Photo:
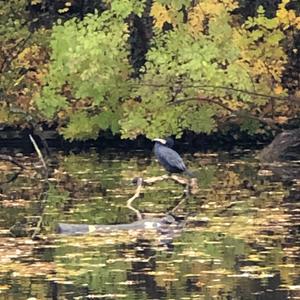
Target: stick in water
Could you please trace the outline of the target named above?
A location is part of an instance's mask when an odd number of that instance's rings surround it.
[[[36,152],[37,152],[38,156],[42,163],[44,168],[46,169],[44,170],[47,170],[47,166],[40,150],[37,144],[31,134],[29,134],[30,139],[33,145]]]

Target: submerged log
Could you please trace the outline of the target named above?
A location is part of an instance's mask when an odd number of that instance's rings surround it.
[[[57,232],[61,234],[70,235],[77,235],[91,233],[102,233],[124,231],[140,231],[155,230],[161,234],[171,234],[179,231],[183,228],[185,223],[183,220],[179,220],[175,217],[169,214],[161,218],[152,218],[140,220],[127,224],[105,225],[99,225],[77,224],[59,223],[57,228]]]
[[[291,161],[300,160],[300,129],[295,129],[293,130],[288,130],[283,132],[276,136],[272,143],[263,149],[258,156],[261,161],[263,162],[286,161]]]

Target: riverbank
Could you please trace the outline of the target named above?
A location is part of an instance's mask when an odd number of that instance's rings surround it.
[[[186,132],[181,139],[176,139],[175,147],[184,152],[205,151],[212,151],[223,150],[230,151],[235,148],[260,149],[271,142],[275,136],[270,132],[264,134],[252,135],[235,130],[225,133],[217,132],[209,135],[205,134],[198,134]],[[73,150],[86,150],[92,147],[104,149],[111,148],[128,151],[140,149],[151,150],[153,145],[152,141],[143,136],[140,136],[134,140],[127,139],[123,139],[118,135],[113,136],[112,134],[108,133],[101,134],[98,139],[94,140],[80,141],[67,141],[54,130],[44,130],[42,134],[48,145],[51,148],[68,151]],[[32,144],[28,135],[33,133],[29,129],[17,130],[13,128],[8,128],[0,131],[0,152],[6,149],[13,151],[13,149],[22,149],[22,152],[30,153],[34,151]],[[35,140],[39,141],[39,137],[35,136]]]

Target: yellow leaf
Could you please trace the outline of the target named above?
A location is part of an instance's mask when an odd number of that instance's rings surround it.
[[[189,29],[191,33],[195,33],[203,31],[203,23],[205,19],[205,15],[200,3],[199,4],[192,8],[189,12],[188,17],[188,21]]]
[[[93,225],[89,225],[88,230],[89,228],[88,232],[91,233],[96,231],[96,227]]]
[[[36,5],[42,3],[42,0],[31,0],[31,5]]]
[[[276,122],[279,124],[283,124],[287,122],[288,120],[288,118],[283,116],[280,116],[276,118]]]
[[[171,23],[171,18],[168,11],[165,6],[164,6],[159,3],[155,2],[152,6],[151,11],[151,16],[155,17],[154,18],[154,25],[161,30],[165,22]]]
[[[283,91],[283,87],[280,85],[276,85],[274,89],[274,93],[277,94],[277,95],[282,93]]]
[[[300,29],[300,17],[297,17],[295,11],[293,10],[287,10],[285,5],[289,3],[289,0],[283,0],[282,3],[279,4],[278,9],[276,15],[282,25],[284,30],[289,28],[290,26],[294,26],[298,29]]]

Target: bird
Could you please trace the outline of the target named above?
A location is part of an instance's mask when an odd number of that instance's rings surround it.
[[[174,144],[174,139],[170,137],[168,137],[164,140],[166,141],[165,145],[169,148],[173,148]]]
[[[153,140],[155,142],[154,149],[154,153],[159,162],[164,168],[167,172],[172,173],[183,173],[191,177],[193,177],[193,175],[187,168],[183,160],[177,152],[170,148],[174,145],[174,143],[173,139],[169,138],[163,139],[157,138]]]

